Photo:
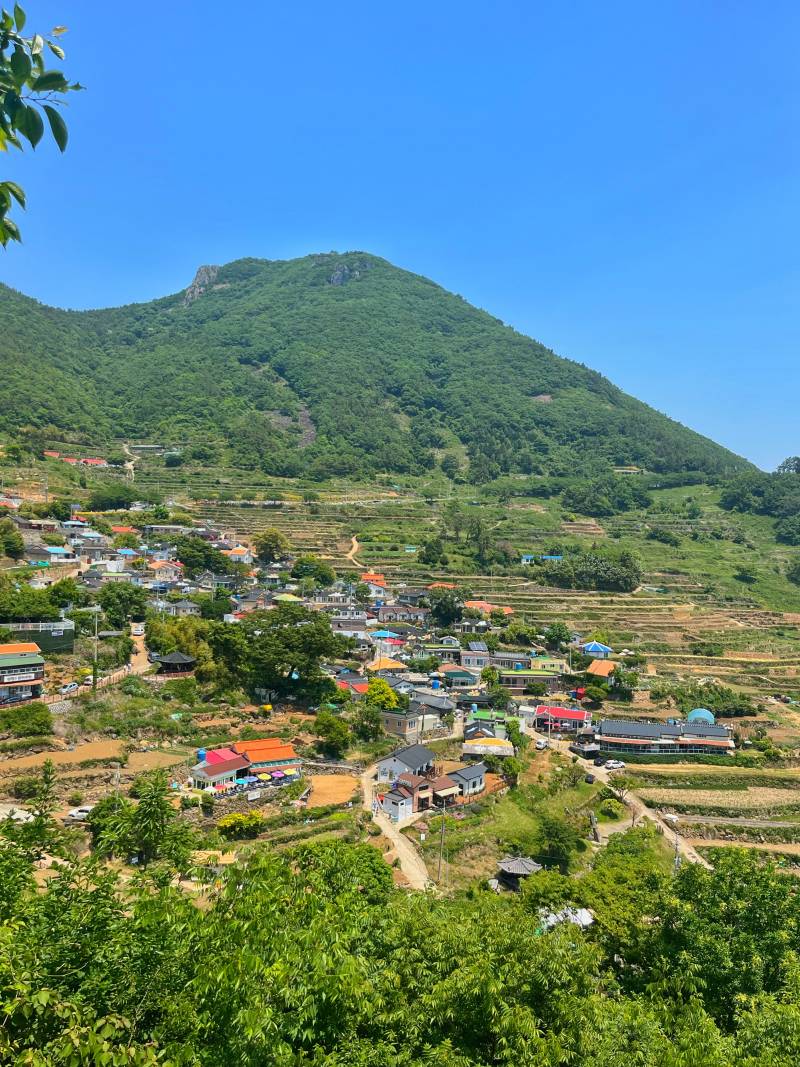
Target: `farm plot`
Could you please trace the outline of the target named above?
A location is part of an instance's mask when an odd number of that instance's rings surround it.
[[[731,812],[742,811],[771,810],[789,807],[800,807],[800,790],[795,789],[749,786],[742,789],[669,789],[648,787],[637,791],[637,795],[650,807],[670,807],[680,810],[706,809],[718,811],[723,810]]]
[[[351,775],[332,774],[334,775],[313,775],[308,778],[312,791],[308,803],[309,808],[345,803],[354,798],[359,786],[359,780]]]

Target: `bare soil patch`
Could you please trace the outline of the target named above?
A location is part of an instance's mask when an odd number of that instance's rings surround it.
[[[315,775],[309,776],[309,781],[312,787],[312,791],[308,803],[309,808],[345,803],[354,798],[359,787],[359,782],[357,778],[351,775],[336,775]]]

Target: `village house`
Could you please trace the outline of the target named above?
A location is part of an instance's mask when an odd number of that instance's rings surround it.
[[[462,649],[460,653],[460,665],[465,668],[472,668],[480,671],[490,665],[491,657],[486,643],[478,640],[469,642],[467,649]]]
[[[731,731],[728,727],[700,721],[673,723],[647,723],[608,719],[601,722],[594,732],[594,739],[602,751],[618,753],[640,753],[684,755],[705,753],[722,755],[733,752],[735,746]]]
[[[592,721],[592,712],[585,709],[579,708],[565,708],[557,706],[543,705],[537,705],[532,708],[522,706],[520,712],[526,725],[541,731],[573,732],[591,727]]]
[[[230,549],[223,549],[221,553],[234,562],[246,565],[250,565],[255,561],[251,551],[246,547],[239,544]]]
[[[601,679],[605,681],[610,680],[618,665],[611,660],[598,658],[593,660],[586,669],[585,673],[593,678]]]
[[[43,690],[45,662],[38,644],[27,641],[0,644],[0,706],[39,698]]]
[[[426,776],[434,770],[435,754],[429,749],[424,746],[415,744],[410,746],[398,749],[377,762],[377,775],[378,781],[394,781],[400,774],[408,772],[415,775]]]
[[[219,575],[209,571],[204,571],[197,577],[196,582],[198,588],[213,595],[226,592],[230,593],[234,591],[239,583],[237,577],[225,574]]]
[[[171,581],[180,579],[183,575],[184,566],[178,560],[154,560],[149,562],[146,569],[148,574],[160,581]]]
[[[532,683],[543,684],[548,693],[557,691],[560,685],[560,672],[542,669],[523,668],[525,669],[511,670],[504,669],[499,671],[499,684],[510,690],[513,696],[522,696],[526,688]]]
[[[418,606],[420,602],[428,597],[428,590],[421,588],[408,588],[400,590],[397,594],[397,601],[401,604],[413,606]]]
[[[201,614],[201,609],[199,605],[192,601],[188,600],[170,601],[165,599],[156,599],[148,602],[148,606],[153,610],[158,612],[163,615],[175,618],[194,617],[199,617]]]
[[[456,664],[443,664],[438,670],[446,686],[456,689],[467,689],[477,686],[480,682],[480,676],[479,672],[469,670]]]
[[[482,763],[477,763],[446,772],[447,777],[458,786],[459,796],[463,798],[471,798],[485,789],[486,766]]]
[[[390,605],[381,605],[377,611],[377,617],[380,623],[395,622],[418,623],[425,623],[430,613],[429,608],[397,603]]]

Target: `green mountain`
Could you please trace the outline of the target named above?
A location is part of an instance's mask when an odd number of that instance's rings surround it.
[[[120,437],[194,447],[197,457],[278,475],[367,476],[378,471],[421,473],[437,462],[452,471],[457,464],[478,482],[505,472],[556,473],[607,471],[611,466],[636,465],[660,472],[699,471],[714,475],[751,467],[746,461],[622,392],[599,373],[565,359],[431,282],[365,253],[329,253],[290,261],[240,260],[221,267],[202,267],[189,290],[148,303],[84,312],[54,309],[0,286],[0,428],[38,427],[47,434],[98,445]]]

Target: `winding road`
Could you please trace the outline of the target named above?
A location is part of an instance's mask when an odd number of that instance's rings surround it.
[[[400,863],[400,868],[409,885],[413,889],[423,891],[430,887],[432,883],[423,859],[410,840],[403,835],[397,825],[383,813],[373,811],[372,803],[377,772],[377,763],[366,768],[360,779],[362,791],[362,804],[365,811],[369,812],[374,822],[381,830],[383,834],[391,843]],[[420,812],[413,818],[404,822],[404,826],[410,825],[426,812]]]

